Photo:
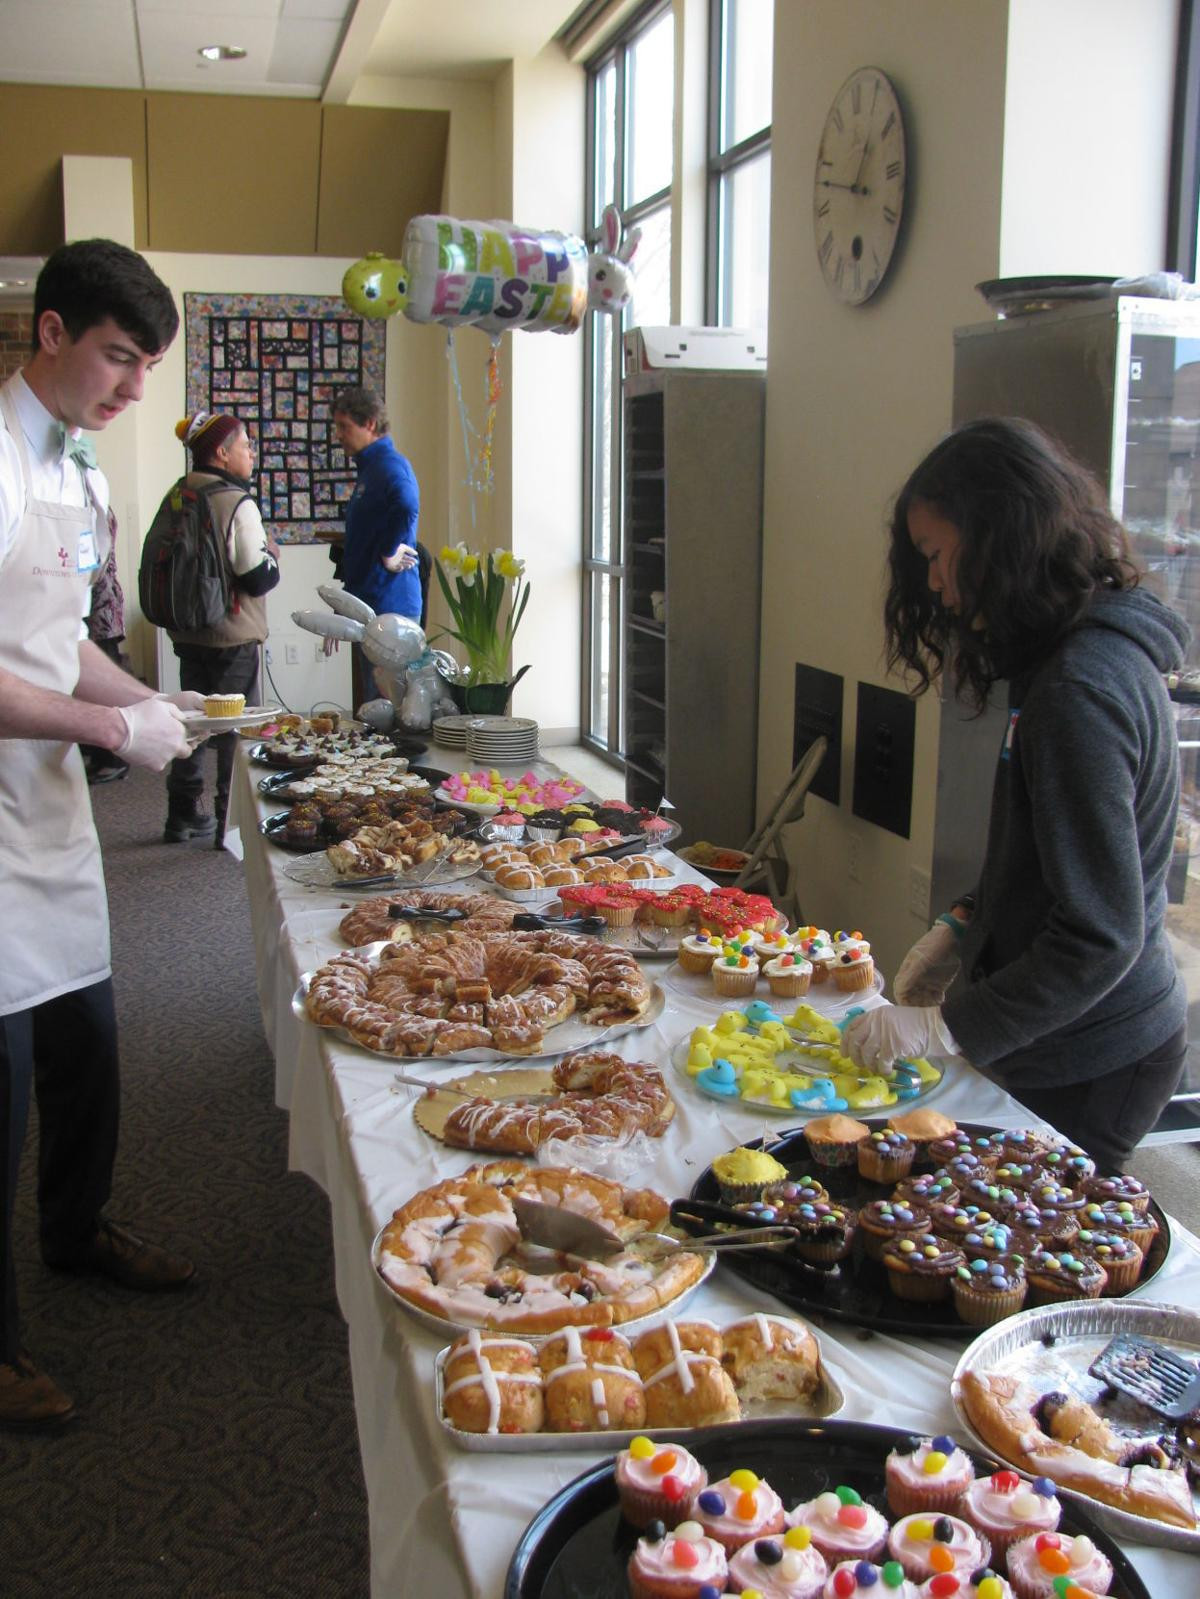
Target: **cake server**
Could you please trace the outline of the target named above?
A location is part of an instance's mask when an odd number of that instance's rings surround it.
[[[511,1202],[523,1236],[528,1241],[561,1253],[597,1260],[632,1249],[649,1258],[701,1246],[708,1248],[759,1248],[791,1242],[796,1236],[795,1228],[780,1224],[725,1232],[677,1241],[662,1234],[643,1234],[624,1240],[592,1218],[564,1208],[521,1196],[512,1196]]]

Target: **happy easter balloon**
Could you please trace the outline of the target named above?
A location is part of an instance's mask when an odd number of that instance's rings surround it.
[[[342,295],[349,308],[368,319],[385,319],[407,308],[408,282],[404,266],[379,252],[372,252],[346,270],[342,282]]]

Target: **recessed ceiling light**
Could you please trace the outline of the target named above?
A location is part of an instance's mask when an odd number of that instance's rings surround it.
[[[234,45],[214,45],[202,46],[197,53],[207,61],[229,61],[245,59],[247,52],[245,48]]]

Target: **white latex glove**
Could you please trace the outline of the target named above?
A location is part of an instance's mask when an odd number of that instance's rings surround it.
[[[888,1068],[901,1059],[912,1060],[933,1056],[942,1057],[960,1054],[959,1046],[946,1026],[937,1005],[916,1007],[884,1005],[866,1011],[851,1022],[843,1034],[842,1051],[860,1067],[872,1071]]]
[[[182,712],[204,712],[205,696],[197,691],[181,691],[173,693],[161,693],[155,697],[173,705]]]
[[[951,927],[939,919],[912,947],[902,961],[893,980],[893,990],[896,1002],[902,1005],[940,1005],[959,970],[961,963],[958,952],[959,938]]]
[[[114,753],[132,764],[162,771],[171,759],[187,756],[192,748],[180,710],[166,699],[156,698],[141,700],[130,706],[118,708],[126,727],[126,736]]]

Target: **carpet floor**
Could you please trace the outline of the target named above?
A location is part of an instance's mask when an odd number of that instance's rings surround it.
[[[273,1103],[273,1068],[258,1012],[244,875],[238,861],[210,846],[161,844],[166,805],[163,778],[134,770],[127,780],[92,789],[109,887],[123,1070],[122,1136],[110,1213],[143,1235],[186,1252],[197,1262],[198,1280],[179,1295],[137,1295],[100,1279],[55,1274],[40,1263],[35,1228],[36,1117],[23,1161],[16,1246],[26,1342],[35,1359],[78,1400],[78,1417],[58,1436],[0,1433],[0,1599],[292,1599],[319,1596],[358,1599],[368,1593],[366,1506],[351,1397],[345,1330],[334,1295],[327,1201],[314,1184],[286,1170],[287,1118]]]

